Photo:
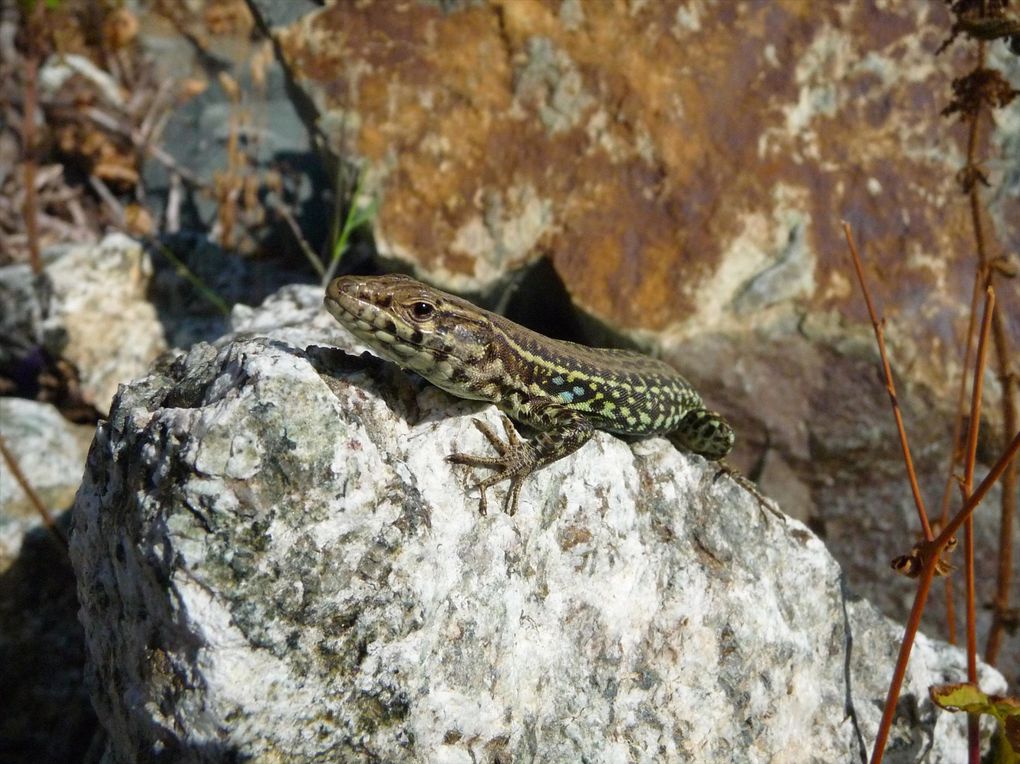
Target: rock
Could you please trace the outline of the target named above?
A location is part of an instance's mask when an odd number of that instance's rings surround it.
[[[0,379],[7,377],[19,394],[31,397],[39,394],[38,376],[58,359],[71,363],[79,375],[81,396],[101,413],[106,412],[119,384],[142,375],[155,358],[169,346],[185,348],[198,341],[213,341],[229,328],[229,306],[239,301],[257,305],[281,285],[300,279],[299,273],[286,264],[259,262],[239,257],[194,236],[175,236],[149,250],[122,234],[112,234],[99,243],[48,248],[43,254],[44,270],[37,278],[24,263],[0,268]],[[59,400],[65,416],[76,401]]]
[[[172,158],[172,166],[150,157],[142,168],[147,207],[159,218],[166,216],[168,227],[164,234],[191,236],[191,245],[207,249],[213,241],[236,257],[239,252],[255,256],[260,263],[294,248],[292,233],[285,226],[273,213],[274,199],[306,214],[302,234],[317,248],[328,232],[334,206],[329,179],[311,145],[310,136],[291,99],[282,66],[272,54],[270,42],[252,33],[253,22],[242,2],[223,9],[219,24],[199,7],[178,7],[173,27],[150,22],[141,41],[159,79],[180,83],[182,73],[188,73],[189,95],[179,86],[177,104],[168,112],[160,133],[161,149]],[[314,5],[308,0],[278,4],[271,18],[288,19]],[[217,185],[231,198],[218,198],[202,189]],[[237,111],[240,101],[244,104],[243,115]]]
[[[55,514],[70,507],[78,489],[94,427],[70,424],[52,405],[18,398],[0,397],[0,418],[4,440],[17,459],[19,468],[45,505]],[[5,462],[0,459],[0,571],[7,568],[18,553],[24,533],[41,523],[40,517]]]
[[[43,343],[53,357],[62,357],[74,364],[79,371],[83,395],[101,412],[107,411],[118,385],[143,374],[157,355],[167,348],[155,307],[147,299],[147,291],[152,272],[149,256],[139,243],[122,234],[111,234],[95,245],[76,246],[52,255],[45,272],[49,298],[41,329]]]
[[[36,294],[36,281],[28,264],[21,263],[0,267],[0,305],[4,306],[0,314],[0,369],[11,376],[15,376],[14,371],[21,359],[25,357],[39,341],[39,325],[41,321],[41,306]]]
[[[256,4],[248,4],[252,11],[263,15],[259,23],[268,26],[273,26],[291,23],[317,8],[313,0],[265,0]]]
[[[871,746],[902,628],[847,591],[841,571],[819,540],[799,522],[769,512],[713,466],[656,438],[631,445],[605,433],[526,482],[518,515],[478,515],[474,476],[442,459],[451,450],[485,451],[471,416],[497,422],[494,408],[452,398],[382,362],[326,347],[360,348],[320,307],[319,289],[293,287],[258,309],[235,310],[235,332],[213,346],[201,344],[122,389],[97,433],[73,514],[72,551],[88,648],[88,676],[97,713],[109,734],[108,761],[443,761],[571,760],[851,761]],[[951,761],[963,755],[965,721],[931,706],[926,687],[965,675],[960,650],[921,637],[915,649],[887,761]],[[1005,687],[1000,675],[982,667],[981,685],[991,692]]]
[[[181,235],[167,238],[152,253],[154,257],[154,272],[148,296],[158,311],[168,346],[178,348],[188,348],[197,342],[213,342],[230,329],[230,307],[239,304],[258,305],[284,285],[307,280],[306,275],[283,263],[240,257],[199,237]],[[182,278],[180,265],[187,269],[191,278]],[[197,288],[192,279],[202,286]]]

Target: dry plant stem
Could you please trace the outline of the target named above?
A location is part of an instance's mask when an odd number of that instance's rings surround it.
[[[938,554],[929,557],[919,577],[913,605],[907,621],[898,656],[884,706],[883,712],[871,758],[871,764],[880,764],[888,738],[907,667],[914,640],[918,630],[935,570]]]
[[[980,503],[991,488],[1009,469],[1012,465],[1013,459],[1020,450],[1020,431],[1018,431],[1011,440],[1005,452],[990,470],[974,492],[968,499],[963,506],[931,543],[932,548],[942,549],[959,530],[967,518]]]
[[[281,201],[277,200],[273,205],[274,210],[285,220],[300,248],[307,259],[320,278],[325,278],[325,269],[317,256],[304,238],[297,222],[286,205]]]
[[[925,540],[930,541],[933,536],[919,487],[904,426],[885,346],[883,325],[877,315],[865,282],[862,265],[853,240],[850,225],[845,221],[841,221],[858,279],[861,286],[880,352],[886,384],[886,389],[891,402],[907,473]]]
[[[1005,628],[1005,616],[1009,608],[1013,571],[1012,550],[1017,494],[1017,467],[1013,464],[1003,476],[996,592],[993,609],[993,618],[986,643],[985,660],[992,665],[996,663]],[[1000,308],[996,307],[992,315],[992,336],[995,347],[999,378],[1002,386],[1003,426],[1006,439],[1020,428],[1020,419],[1016,404],[1017,375],[1010,367],[1010,347]],[[974,182],[968,190],[972,225],[980,270],[984,271],[987,283],[991,284],[992,272],[988,267],[988,257],[981,211],[980,183]],[[975,169],[978,147],[981,109],[969,116],[966,165],[967,169]],[[978,41],[976,68],[984,68],[986,59],[986,44],[982,41]]]
[[[13,454],[8,447],[5,440],[0,435],[0,451],[13,476],[24,491],[30,502],[40,515],[44,524],[66,551],[68,547],[68,542],[63,532],[56,524],[53,516],[33,488],[22,471]]]
[[[996,583],[996,593],[993,603],[993,617],[985,648],[985,661],[995,666],[1006,626],[1005,619],[1010,606],[1010,597],[1013,587],[1013,539],[1018,491],[1017,476],[1017,465],[1013,464],[1003,476],[999,533],[998,563]],[[1001,311],[997,306],[992,314],[991,332],[1002,390],[1003,420],[1006,437],[1020,429],[1020,419],[1016,408],[1017,379],[1016,372],[1010,369],[1011,353]]]
[[[102,180],[94,175],[89,175],[89,183],[99,198],[103,201],[114,217],[115,224],[120,228],[125,228],[125,214],[124,209],[114,195]]]
[[[965,474],[962,486],[963,500],[966,501],[972,491],[983,390],[983,381],[987,358],[987,346],[991,316],[995,306],[995,294],[990,285],[986,290],[985,301],[973,378],[967,443],[964,463]],[[968,516],[964,528],[965,581],[966,593],[966,644],[968,681],[977,685],[977,665],[974,552],[973,518]],[[968,720],[968,751],[970,764],[978,764],[980,760],[980,739],[977,715],[969,715]]]
[[[1006,450],[952,520],[931,543],[931,553],[925,556],[914,601],[901,644],[897,661],[886,699],[871,759],[872,764],[879,764],[883,756],[914,640],[916,636],[935,570],[942,550],[980,503],[991,488],[1011,465],[1020,449],[1020,433],[1018,431]]]
[[[955,465],[962,455],[958,448],[964,420],[968,386],[967,384],[968,372],[971,366],[976,334],[978,305],[985,279],[980,269],[975,275],[967,331],[963,365],[961,371],[950,451],[950,461],[947,472],[947,478],[941,500],[939,523],[943,526],[949,517],[949,511],[954,485],[957,481],[955,474]],[[947,583],[952,579],[947,577]]]
[[[965,604],[966,608],[966,649],[968,682],[977,686],[976,603],[974,567],[974,542],[973,517],[968,517],[964,525]],[[968,764],[980,764],[980,741],[979,718],[977,714],[968,714],[967,720],[968,740]],[[966,489],[964,495],[966,499]]]
[[[985,649],[985,660],[992,665],[996,663],[1006,625],[1005,618],[1010,606],[1010,595],[1012,590],[1013,562],[1013,538],[1018,490],[1017,481],[1017,465],[1013,464],[1003,476],[996,590],[993,607],[993,618]],[[1004,429],[1006,434],[1020,429],[1020,419],[1016,408],[1017,379],[1016,372],[1010,369],[1010,349],[1000,309],[996,308],[992,315],[991,333],[996,352],[997,361],[1002,388]]]
[[[971,364],[975,338],[977,309],[983,280],[980,269],[975,275],[966,339],[963,365],[961,370],[959,387],[950,448],[950,460],[947,471],[947,477],[942,496],[939,523],[939,527],[943,527],[949,519],[949,510],[953,485],[956,481],[955,466],[960,455],[958,447],[964,417],[967,388],[967,375]],[[953,576],[944,576],[946,620],[948,631],[948,641],[952,644],[956,644],[956,619],[953,595]]]
[[[976,457],[977,443],[979,430],[983,390],[983,381],[987,358],[987,344],[992,314],[996,303],[994,290],[990,286],[986,290],[986,295],[981,327],[977,349],[977,357],[975,365],[971,399],[970,418],[965,457],[965,473],[962,488],[965,502],[972,491]]]
[[[25,194],[23,208],[32,272],[38,274],[42,272],[37,213],[38,207],[36,195],[36,138],[35,121],[37,110],[37,86],[38,58],[34,43],[36,23],[42,3],[37,3],[35,8],[30,11],[28,20],[29,36],[24,85],[25,89],[22,141],[26,159],[24,165],[24,176]]]

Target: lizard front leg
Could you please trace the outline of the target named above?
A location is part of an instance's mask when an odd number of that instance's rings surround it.
[[[474,418],[473,423],[495,449],[499,456],[491,457],[454,452],[446,458],[453,463],[495,470],[494,474],[476,483],[480,493],[479,512],[483,515],[487,514],[486,489],[504,480],[511,480],[503,510],[510,515],[516,514],[520,491],[524,481],[534,471],[575,451],[591,438],[593,431],[591,423],[578,412],[544,401],[528,407],[527,423],[540,431],[532,442],[521,439],[507,416],[502,414],[503,427],[506,437],[505,441],[482,420]]]
[[[733,447],[734,435],[732,428],[718,413],[701,408],[696,408],[687,413],[673,432],[669,434],[669,439],[679,446],[713,461],[719,461],[729,454]]]

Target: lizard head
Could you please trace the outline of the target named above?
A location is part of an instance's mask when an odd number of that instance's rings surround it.
[[[334,279],[327,287],[324,302],[326,309],[353,334],[381,356],[420,374],[441,387],[445,388],[451,374],[479,361],[484,354],[485,345],[491,338],[491,329],[488,325],[488,313],[461,299],[401,275],[379,276],[344,276]]]

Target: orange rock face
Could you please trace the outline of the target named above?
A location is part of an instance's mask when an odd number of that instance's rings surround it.
[[[959,161],[958,128],[938,115],[949,98],[949,79],[963,70],[959,55],[934,56],[950,22],[940,7],[872,9],[849,3],[812,8],[796,2],[705,7],[674,2],[549,2],[505,0],[484,5],[456,4],[446,14],[433,5],[385,2],[340,3],[280,33],[285,57],[324,115],[342,127],[331,136],[338,150],[367,159],[382,202],[376,227],[380,248],[452,287],[483,288],[540,256],[550,257],[578,305],[612,325],[631,328],[728,329],[751,314],[788,301],[806,309],[833,308],[863,317],[849,275],[839,219],[850,220],[871,256],[879,260],[891,307],[939,322],[956,313],[958,295],[944,292],[948,285],[969,293],[971,266],[967,211],[953,180]]]

